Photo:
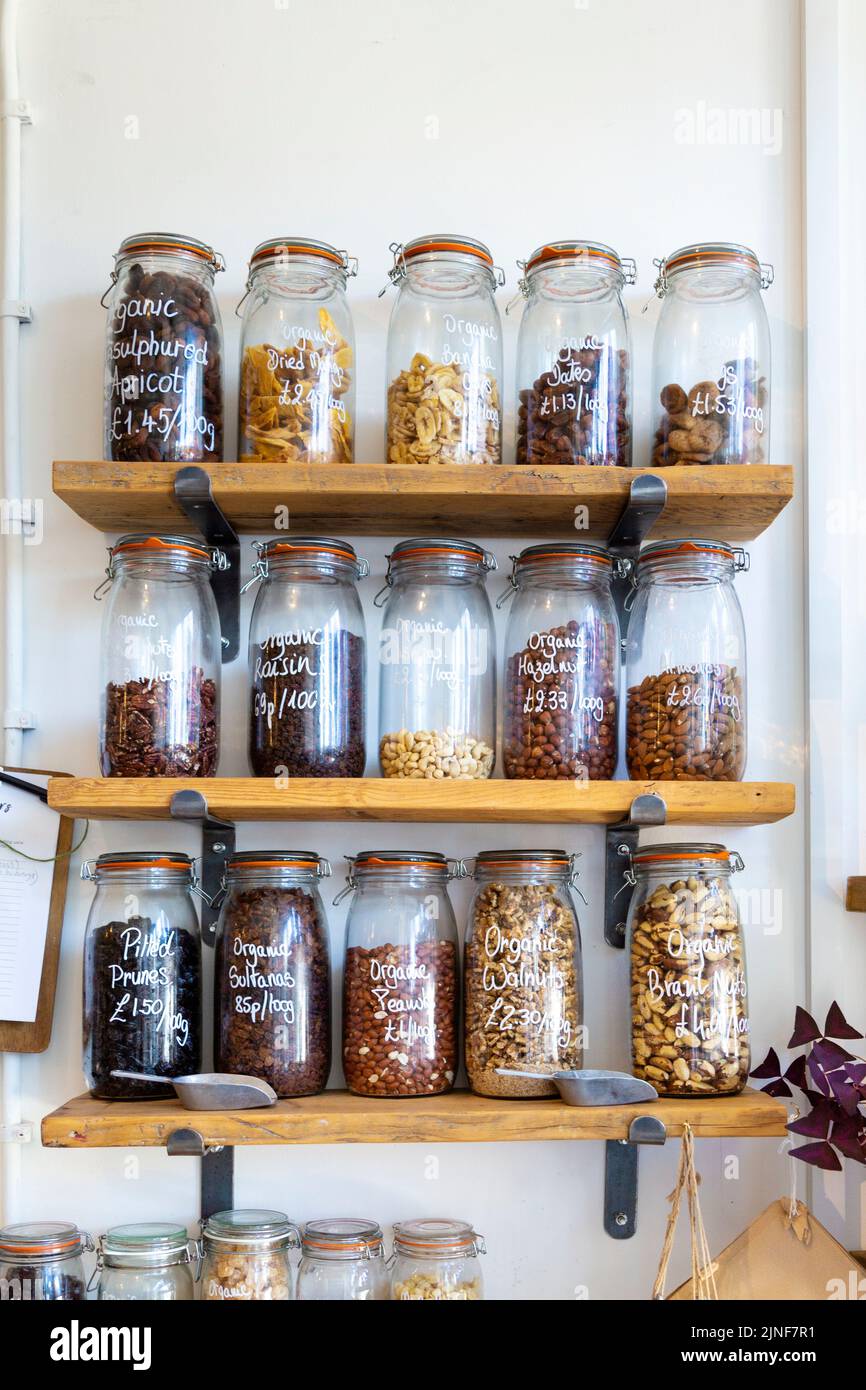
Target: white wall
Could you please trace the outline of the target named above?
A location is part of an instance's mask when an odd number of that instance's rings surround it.
[[[708,0],[552,0],[486,3],[321,0],[316,6],[260,0],[30,0],[22,6],[21,91],[35,107],[35,126],[25,134],[25,293],[34,305],[34,324],[23,332],[23,413],[27,488],[46,502],[45,543],[28,551],[28,703],[39,719],[25,743],[30,764],[94,774],[99,606],[90,598],[104,567],[104,540],[51,496],[50,460],[95,458],[101,451],[102,294],[120,238],[138,230],[178,230],[204,238],[223,251],[229,268],[219,284],[230,365],[237,359],[237,304],[253,244],[284,231],[324,237],[361,258],[351,292],[358,336],[358,456],[380,458],[388,297],[380,300],[390,241],[445,227],[483,238],[509,276],[501,307],[516,289],[515,260],[549,237],[582,236],[605,241],[638,261],[639,282],[628,298],[635,334],[638,445],[647,440],[649,357],[654,320],[652,259],[698,237],[743,240],[776,266],[776,284],[767,297],[774,342],[773,458],[797,468],[799,498],[752,548],[752,572],[739,583],[750,643],[751,778],[804,780],[802,452],[803,447],[800,8],[789,0],[729,0],[722,12]],[[488,1236],[488,1293],[501,1298],[570,1298],[578,1285],[595,1297],[647,1297],[656,1265],[677,1156],[674,1143],[642,1155],[638,1236],[628,1244],[610,1241],[601,1229],[603,1147],[594,1143],[247,1150],[238,1152],[237,1200],[281,1206],[297,1220],[325,1214],[369,1214],[385,1221],[432,1213],[465,1216]],[[239,847],[298,844],[332,858],[375,844],[461,850],[554,840],[582,853],[590,1065],[624,1065],[628,1054],[625,960],[601,939],[602,835],[590,829],[327,826],[240,826]],[[67,1216],[97,1231],[120,1219],[196,1218],[196,1165],[155,1151],[44,1151],[35,1143],[25,1151],[14,1217]],[[743,888],[764,891],[769,908],[748,930],[755,1057],[788,1036],[794,1003],[806,997],[804,820],[801,812],[775,828],[695,831],[740,849],[747,865]],[[90,896],[72,868],[53,1043],[47,1054],[23,1061],[24,1112],[33,1121],[83,1088],[79,1060],[81,943]],[[727,1243],[789,1180],[775,1141],[700,1143],[705,1218],[713,1247]],[[781,149],[679,143],[684,108],[701,121],[701,105],[782,111]],[[85,850],[198,846],[179,826],[92,824]],[[245,672],[242,660],[226,670],[223,775],[244,775]],[[372,560],[367,603],[380,583],[388,540],[363,538],[358,549]],[[334,955],[339,961],[345,907],[330,912]],[[506,374],[510,403],[516,323],[508,319]],[[534,536],[494,545],[500,561]],[[672,1278],[685,1275],[685,1244],[679,1242]]]

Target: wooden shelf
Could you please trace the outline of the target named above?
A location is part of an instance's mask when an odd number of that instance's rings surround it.
[[[407,466],[358,464],[327,467],[226,462],[208,465],[216,501],[239,532],[273,533],[276,507],[287,506],[292,530],[344,534],[400,535],[450,533],[495,537],[519,534],[606,539],[623,509],[632,479],[642,470],[582,467]],[[668,502],[653,531],[653,540],[697,534],[738,543],[754,539],[767,528],[793,496],[793,469],[789,465],[673,467],[654,471],[668,483]],[[103,532],[156,528],[185,529],[189,524],[172,494],[175,465],[55,461],[53,489],[79,516]],[[575,505],[588,507],[588,529],[575,530]]]
[[[440,1097],[405,1100],[363,1099],[338,1090],[307,1099],[280,1101],[272,1108],[227,1112],[195,1112],[184,1109],[178,1101],[108,1102],[81,1095],[47,1116],[42,1123],[42,1141],[45,1146],[70,1148],[162,1146],[174,1130],[193,1127],[210,1146],[360,1143],[425,1143],[627,1139],[629,1125],[637,1115],[651,1113],[664,1123],[670,1136],[680,1135],[686,1121],[698,1137],[784,1136],[787,1112],[784,1103],[749,1088],[739,1096],[702,1100],[668,1100],[623,1107],[575,1108],[554,1100],[521,1101],[481,1098],[460,1090]]]
[[[177,779],[63,778],[49,781],[49,803],[57,812],[78,818],[152,820],[170,818],[170,799],[177,790],[192,789],[204,794],[211,815],[230,821],[355,821],[419,823],[612,824],[625,818],[635,796],[654,791],[666,801],[668,824],[762,824],[784,819],[796,809],[793,784],[757,782],[731,783],[610,781],[543,783],[504,780],[452,781],[368,778],[362,779],[293,779],[279,788],[271,779],[241,778]]]

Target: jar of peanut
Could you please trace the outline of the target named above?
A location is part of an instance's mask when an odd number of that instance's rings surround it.
[[[479,1256],[486,1253],[484,1239],[467,1222],[448,1219],[418,1219],[395,1224],[393,1260],[391,1271],[391,1300],[396,1301],[480,1301],[484,1299],[483,1282]]]

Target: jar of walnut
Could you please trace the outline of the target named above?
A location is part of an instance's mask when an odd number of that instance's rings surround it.
[[[465,1019],[465,1058],[469,1084],[476,1093],[489,1096],[536,1097],[557,1095],[555,1083],[542,1079],[502,1074],[500,1069],[551,1072],[580,1067],[582,1052],[582,970],[579,925],[571,890],[574,874],[573,861],[564,851],[493,851],[478,854],[473,872],[478,884],[467,927],[464,956]]]
[[[398,291],[388,329],[386,461],[392,464],[497,464],[501,462],[501,425],[502,331],[494,293],[505,280],[486,246],[471,238],[454,234],[438,234],[391,246],[395,262],[388,276]]]
[[[690,1097],[737,1094],[744,1088],[750,1069],[750,1052],[745,950],[737,904],[731,887],[730,874],[743,868],[739,855],[718,844],[662,844],[642,847],[634,853],[630,875],[635,885],[627,922],[630,969],[632,1060],[634,1075],[652,1083],[661,1095]]]

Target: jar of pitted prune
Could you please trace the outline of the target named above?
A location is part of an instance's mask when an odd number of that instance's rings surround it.
[[[514,595],[506,636],[503,764],[507,778],[539,780],[600,780],[613,778],[616,766],[620,643],[619,624],[611,587],[615,563],[605,549],[587,544],[551,542],[530,547],[514,558],[511,586],[498,602]]]
[[[99,755],[102,775],[113,777],[208,777],[216,774],[219,752],[219,706],[222,649],[219,616],[210,580],[213,569],[225,563],[225,555],[187,536],[128,534],[110,548],[106,580],[95,596],[109,588],[101,633]]]
[[[110,852],[82,865],[82,878],[93,880],[97,890],[87,923],[84,951],[84,1069],[91,1094],[99,1098],[136,1100],[174,1096],[173,1086],[114,1076],[115,1070],[168,1077],[201,1072],[202,965],[200,931],[191,895],[194,883],[192,860],[183,853]]]
[[[91,1237],[73,1224],[60,1221],[38,1221],[10,1225],[0,1230],[0,1301],[85,1301],[86,1289],[83,1264],[83,1253],[94,1249]]]
[[[108,310],[105,380],[105,457],[110,460],[184,463],[223,460],[223,354],[221,318],[214,291],[214,274],[225,269],[222,256],[203,242],[184,236],[152,232],[126,237],[116,254],[112,283],[101,302]]]
[[[363,777],[366,757],[365,746],[366,641],[364,617],[355,582],[367,575],[368,567],[347,542],[322,537],[294,537],[290,539],[277,538],[260,545],[252,582],[261,581],[250,624],[249,647],[250,698],[249,763],[255,776]]]
[[[221,908],[216,938],[215,989],[215,1065],[219,1071],[252,1075],[268,1082],[280,1097],[307,1096],[325,1089],[331,1064],[331,1004],[328,929],[317,881],[331,873],[329,862],[312,853],[262,850],[234,854],[225,871],[226,895]]]

